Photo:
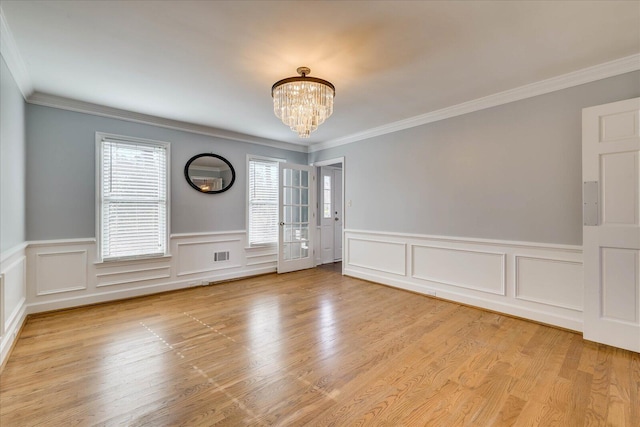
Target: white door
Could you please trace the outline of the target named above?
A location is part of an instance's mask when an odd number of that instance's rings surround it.
[[[334,189],[333,196],[334,231],[333,242],[333,249],[334,251],[333,262],[342,261],[342,238],[343,222],[342,191],[342,169],[335,169],[333,172],[333,185]]]
[[[315,177],[314,168],[310,166],[280,163],[279,168],[279,226],[278,249],[278,262],[277,269],[278,273],[282,273],[314,267],[314,257],[313,250],[314,244],[315,212],[311,207],[315,206]]]
[[[324,166],[320,168],[321,174],[320,188],[321,194],[321,202],[320,211],[321,219],[320,223],[321,227],[321,237],[320,241],[321,253],[321,260],[322,264],[330,263],[342,260],[342,231],[343,225],[342,194],[342,169]]]
[[[333,169],[329,167],[320,167],[321,174],[320,189],[322,197],[320,210],[321,220],[321,237],[320,241],[321,255],[321,260],[322,264],[333,262],[334,252],[333,246],[334,234],[333,198]]]
[[[634,351],[640,352],[640,135],[640,98],[583,109],[583,201],[584,205],[583,222],[584,284],[585,288],[584,313],[584,338],[590,340]]]

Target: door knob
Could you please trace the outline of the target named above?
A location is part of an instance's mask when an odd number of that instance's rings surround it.
[[[339,218],[337,217],[333,219],[336,221],[339,221]]]
[[[284,226],[285,223],[284,222],[280,222],[279,224],[280,226]]]

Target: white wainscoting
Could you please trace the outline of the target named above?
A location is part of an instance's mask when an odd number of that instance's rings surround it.
[[[48,252],[38,252],[35,258],[36,284],[37,284],[36,293],[39,296],[50,294],[86,289],[88,280],[87,249],[81,249],[79,250],[72,250]],[[53,271],[57,272],[54,274],[49,274]]]
[[[236,231],[170,235],[170,255],[159,258],[98,262],[95,239],[73,239],[67,240],[30,242],[26,250],[27,262],[27,313],[34,313],[95,303],[202,285],[215,282],[276,271],[275,248],[246,248],[246,234],[244,230]],[[215,261],[215,252],[229,252],[229,257],[223,261]]]
[[[345,230],[345,247],[344,274],[445,299],[534,320],[582,332],[583,285],[582,248],[578,246],[544,244],[529,242],[519,242],[365,231],[361,230]]]
[[[26,274],[26,250],[27,244],[25,243],[8,250],[0,255],[0,364],[1,366],[7,356],[26,317],[26,299],[27,295]]]
[[[347,239],[347,252],[349,255],[349,265],[375,271],[403,276],[406,275],[406,243],[401,243],[370,238],[369,239],[354,237]]]

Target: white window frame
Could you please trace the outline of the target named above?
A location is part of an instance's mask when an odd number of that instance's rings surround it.
[[[171,221],[170,212],[171,202],[170,198],[171,190],[171,151],[169,142],[159,141],[112,134],[101,132],[96,132],[95,137],[96,178],[95,183],[95,192],[96,196],[95,205],[95,215],[97,247],[96,250],[97,262],[113,262],[126,260],[145,259],[154,259],[166,257],[170,257],[170,227]],[[166,193],[165,197],[166,209],[165,240],[165,250],[163,254],[140,255],[136,256],[104,258],[102,252],[102,179],[103,167],[102,144],[105,140],[126,142],[157,147],[163,147],[166,151]]]
[[[276,234],[275,242],[271,243],[253,244],[250,243],[251,238],[250,233],[250,187],[249,189],[250,181],[250,160],[263,160],[281,163],[286,163],[286,159],[257,155],[247,154],[246,163],[246,204],[245,202],[246,210],[246,236],[247,248],[273,247],[277,246],[278,237]],[[278,180],[278,186],[279,184],[279,178]]]

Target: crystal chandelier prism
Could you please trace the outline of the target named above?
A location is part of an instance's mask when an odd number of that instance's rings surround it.
[[[277,117],[301,138],[307,138],[333,113],[333,102],[335,94],[335,86],[326,80],[307,76],[311,70],[306,67],[300,67],[296,70],[300,76],[285,78],[275,83],[272,87],[272,94],[274,105],[274,112]]]

